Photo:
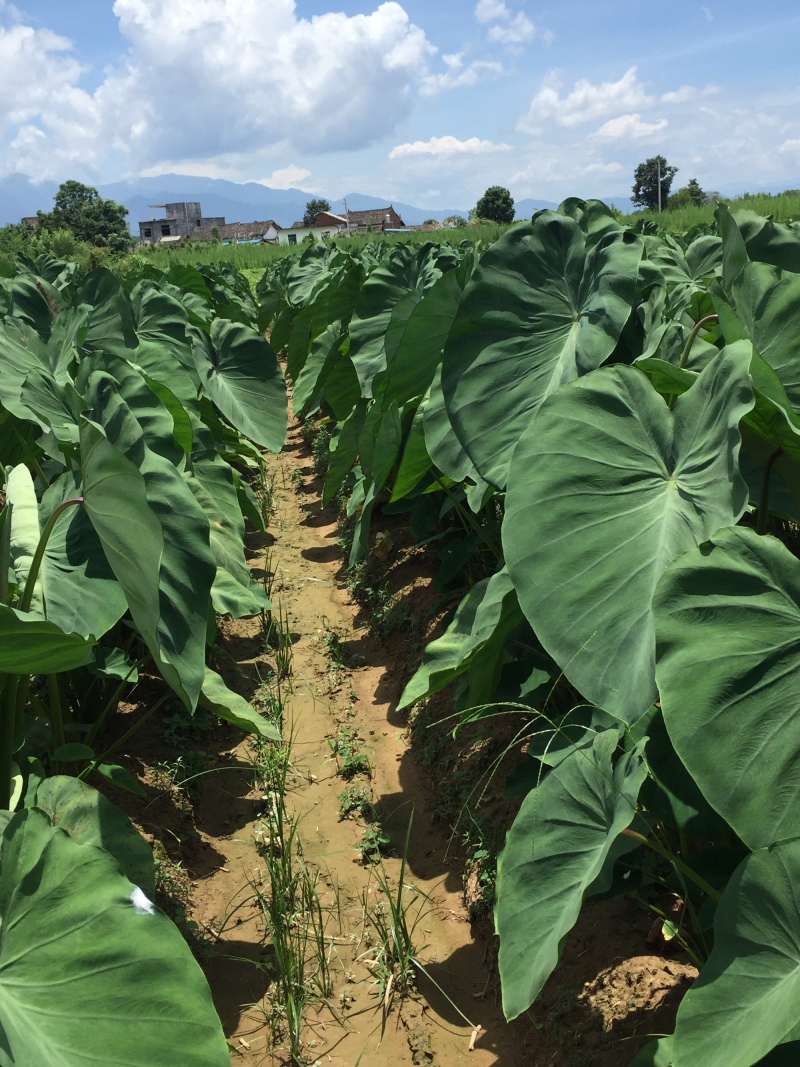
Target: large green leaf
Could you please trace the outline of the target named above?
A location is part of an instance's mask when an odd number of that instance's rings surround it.
[[[181,469],[184,461],[183,449],[175,440],[174,419],[170,411],[159,397],[157,390],[151,388],[147,383],[146,372],[126,360],[101,355],[83,360],[79,381],[89,404],[99,405],[102,411],[109,401],[104,398],[106,393],[122,398],[124,405],[109,413],[108,417],[115,420],[110,438],[124,450],[130,450],[136,443],[140,446],[131,458],[139,465],[143,445],[159,455],[174,468]]]
[[[363,271],[360,264],[348,259],[344,264],[334,271],[322,275],[302,310],[294,317],[287,352],[287,368],[293,380],[297,380],[306,363],[310,347],[331,323],[339,321],[345,328],[349,322],[363,282]]]
[[[76,778],[59,775],[44,780],[38,788],[35,803],[49,818],[53,826],[58,826],[80,844],[86,844],[102,848],[113,856],[125,877],[152,899],[155,892],[155,869],[152,849],[128,818],[105,797],[95,789]]]
[[[66,308],[60,312],[53,323],[47,346],[48,365],[56,380],[63,382],[68,378],[68,369],[77,355],[77,347],[82,344],[88,329],[88,314],[90,309],[86,304]]]
[[[0,603],[0,672],[7,673],[32,674],[59,673],[92,662],[92,646],[95,642],[93,637],[85,638],[79,633],[66,633],[53,623],[34,613],[23,613]]]
[[[599,874],[615,840],[634,818],[639,789],[647,772],[641,754],[642,742],[612,765],[612,757],[617,746],[619,732],[612,730],[598,734],[591,746],[573,751],[526,798],[509,832],[498,864],[496,926],[500,939],[499,965],[502,987],[504,1013],[513,1020],[530,1006],[557,964],[564,938],[577,920],[585,892]]]
[[[797,342],[797,324],[800,317],[800,275],[781,271],[774,267],[763,263],[747,263],[732,288],[736,309],[756,350],[777,374],[795,411],[800,411],[800,359]]]
[[[275,741],[282,741],[280,731],[255,710],[242,696],[229,689],[220,675],[209,668],[206,669],[201,698],[203,704],[221,718],[232,723],[248,733],[255,733],[262,738]]]
[[[148,445],[157,436],[151,425],[161,409],[161,422],[169,426],[171,419],[141,378],[132,372],[124,393],[118,382],[108,374],[97,372],[91,376],[87,391],[96,421],[102,425],[110,442],[136,466],[143,477],[148,505],[158,519],[163,533],[163,550],[159,564],[158,617],[154,635],[145,635],[149,645],[154,638],[159,654],[156,661],[170,665],[180,681],[178,691],[189,707],[195,706],[202,686],[209,598],[216,566],[209,542],[209,519],[172,462]],[[171,439],[171,435],[165,427],[163,434]]]
[[[320,243],[310,246],[297,257],[292,264],[285,280],[285,290],[288,301],[294,307],[303,307],[307,302],[312,292],[322,277],[329,269],[331,258],[331,251]]]
[[[514,453],[507,495],[503,537],[506,559],[523,609],[541,642],[581,693],[594,703],[631,724],[655,701],[655,634],[650,602],[658,579],[669,561],[739,518],[747,503],[747,485],[738,473],[739,419],[754,403],[748,375],[751,345],[742,342],[728,347],[709,364],[670,410],[644,376],[634,367],[606,367],[559,390],[545,402]]]
[[[402,439],[400,414],[394,401],[384,410],[380,401],[374,401],[359,437],[359,448],[360,462],[365,480],[365,496],[358,513],[349,561],[350,566],[365,558],[368,552],[368,541],[370,521],[373,505],[384,485],[399,455]]]
[[[134,328],[138,343],[137,360],[142,362],[155,358],[167,351],[183,365],[192,365],[191,345],[186,336],[186,328],[189,322],[188,314],[182,303],[174,297],[155,288],[152,283],[140,282],[133,289],[130,296]]]
[[[440,690],[469,668],[475,657],[489,642],[494,645],[495,657],[499,654],[505,639],[522,618],[513,586],[508,571],[504,568],[490,577],[474,584],[459,605],[453,619],[442,636],[428,644],[423,655],[422,663],[403,691],[398,709],[403,708]]]
[[[49,539],[42,563],[45,589],[45,611],[47,618],[65,631],[99,638],[119,620],[128,608],[125,594],[107,560],[100,540],[83,506],[66,508],[58,519]],[[55,509],[67,500],[79,497],[81,493],[81,476],[79,471],[68,471],[55,481],[44,495],[40,507],[40,523],[43,527]]]
[[[21,401],[21,393],[22,385],[30,371],[46,364],[46,347],[36,332],[22,320],[7,318],[0,322],[0,357],[2,361],[2,374],[0,374],[0,400],[4,407],[20,419],[33,421],[39,424],[43,429],[47,429],[47,422],[34,411]]]
[[[709,804],[677,754],[667,732],[662,715],[659,710],[650,720],[647,727],[649,738],[646,753],[649,775],[642,788],[641,799],[646,808],[659,820],[678,830],[695,838],[707,840],[719,840],[728,830],[726,823]]]
[[[800,921],[796,892],[800,881],[800,841],[794,839],[754,852],[741,864],[726,886],[716,911],[714,926],[714,949],[695,983],[685,996],[679,1008],[673,1042],[672,1067],[751,1067],[784,1039],[797,1024],[800,1008]]]
[[[744,527],[718,531],[711,546],[689,552],[677,559],[662,576],[654,601],[658,647],[657,677],[666,725],[677,752],[709,802],[729,823],[750,848],[756,849],[800,833],[800,563],[780,542],[769,536],[760,537]]]
[[[593,247],[610,234],[621,232],[623,227],[614,217],[612,210],[602,201],[595,199],[583,200],[576,197],[569,197],[560,204],[557,210],[559,214],[567,216],[575,221],[581,229],[586,239],[587,248]]]
[[[437,368],[430,386],[429,396],[423,412],[423,423],[425,447],[434,465],[445,475],[455,482],[460,482],[470,476],[476,483],[480,478],[469,456],[455,432],[449,419],[442,388],[440,364]]]
[[[441,276],[414,307],[404,324],[401,338],[395,348],[381,389],[386,400],[396,400],[401,405],[426,391],[432,380],[434,372],[441,362],[443,348],[455,318],[464,289],[470,278],[477,262],[477,250],[473,249],[456,269]]]
[[[585,236],[575,220],[547,210],[537,215],[531,224],[514,226],[485,253],[465,290],[445,348],[442,382],[450,420],[482,478],[500,488],[504,487],[514,446],[545,398],[565,383],[598,367],[613,352],[632,307],[642,247],[640,240],[629,232],[611,233],[587,253]]]
[[[374,270],[364,284],[350,322],[351,356],[361,383],[363,396],[372,397],[372,385],[374,377],[387,366],[385,342],[395,306],[405,297],[413,293],[415,298],[406,305],[405,321],[418,301],[444,272],[437,265],[438,250],[429,242],[417,248],[403,244],[397,245],[392,251],[386,263]]]
[[[354,465],[358,453],[360,437],[365,424],[367,412],[367,401],[361,400],[354,407],[350,414],[335,430],[330,443],[330,461],[326,475],[322,498],[323,506],[327,506],[340,488]]]
[[[800,273],[800,235],[795,225],[774,222],[772,218],[763,216],[753,211],[744,209],[736,212],[734,217],[743,239],[750,259],[774,265],[783,270]]]
[[[340,358],[340,348],[343,338],[343,329],[341,321],[337,319],[331,322],[321,334],[313,340],[310,352],[301,372],[296,379],[292,396],[294,414],[299,415],[304,413],[323,388],[330,373]]]
[[[30,274],[21,274],[16,277],[11,286],[11,295],[12,299],[11,314],[32,326],[43,339],[49,338],[52,323],[61,309],[63,301],[60,293],[43,278]]]
[[[216,611],[238,617],[255,614],[271,606],[262,588],[254,582],[244,554],[243,542],[245,527],[231,468],[220,456],[206,427],[199,423],[194,430],[195,450],[192,454],[191,470],[183,473],[184,480],[205,514],[209,525],[210,546],[216,565],[216,574],[211,592],[213,606]]]
[[[638,1052],[628,1067],[672,1067],[672,1059],[673,1037],[669,1036],[650,1043]]]
[[[662,272],[669,292],[669,307],[672,314],[679,314],[690,307],[694,293],[708,291],[708,279],[720,275],[722,260],[722,239],[715,235],[701,235],[691,242],[685,250],[674,243],[661,242],[653,258],[654,262]]]
[[[81,454],[84,506],[103,547],[107,559],[125,593],[132,616],[169,683],[178,690],[182,688],[177,674],[160,656],[157,633],[160,615],[159,578],[164,542],[161,522],[148,504],[144,478],[133,462],[112,444],[98,425],[84,419],[81,428]]]
[[[111,855],[91,845],[80,845],[60,829],[52,827],[46,815],[34,808],[18,813],[5,829],[0,874],[0,1013],[5,1061],[18,1067],[87,1067],[112,1062],[132,1067],[229,1067],[229,1053],[204,976],[178,931],[121,872]]]
[[[351,413],[361,397],[360,385],[353,363],[348,354],[340,357],[334,364],[325,381],[325,398],[337,422],[343,422]]]
[[[427,451],[424,427],[424,417],[429,397],[429,391],[423,398],[416,411],[406,440],[390,502],[397,501],[415,488],[432,467],[432,460]]]
[[[248,326],[217,318],[212,324],[210,336],[199,330],[193,332],[193,349],[196,367],[208,396],[236,429],[272,452],[279,452],[285,439],[287,426],[287,399],[284,379],[273,350],[264,338]]]
[[[125,357],[130,354],[128,350],[135,347],[138,341],[135,331],[130,300],[120,281],[107,268],[97,268],[89,273],[75,296],[74,303],[90,305],[88,329],[82,345],[87,351],[100,351]]]
[[[80,407],[80,399],[70,382],[60,383],[50,371],[44,368],[35,368],[28,373],[20,389],[20,399],[29,409],[36,412],[37,418],[48,424],[57,440],[70,446],[77,444],[78,438],[77,413]]]

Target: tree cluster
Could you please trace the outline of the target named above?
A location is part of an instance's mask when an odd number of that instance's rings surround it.
[[[686,186],[671,194],[671,186],[679,168],[669,165],[665,156],[659,155],[646,160],[635,169],[631,200],[637,205],[647,210],[656,211],[660,209],[672,210],[708,204],[720,199],[719,192],[704,192],[696,178],[690,179]],[[660,201],[659,198],[659,173],[660,175]]]
[[[500,186],[494,186],[488,188],[477,203],[473,215],[479,219],[484,219],[498,223],[512,223],[515,215],[514,208],[514,201],[508,189]]]
[[[95,189],[73,180],[62,183],[54,198],[54,208],[50,213],[38,212],[38,229],[49,231],[64,230],[71,232],[76,240],[115,251],[127,251],[133,243],[125,223],[125,217],[128,213],[128,209],[112,200],[104,200]]]

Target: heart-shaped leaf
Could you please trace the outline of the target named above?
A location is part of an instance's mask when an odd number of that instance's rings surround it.
[[[225,1040],[204,976],[174,925],[121,873],[115,859],[103,849],[77,843],[61,829],[53,827],[45,813],[34,808],[20,811],[5,829],[0,870],[0,1012],[7,1061],[21,1067],[40,1067],[44,1064],[77,1067],[114,1060],[135,1067],[228,1067],[230,1061]]]
[[[797,1024],[800,989],[800,917],[797,906],[797,886],[800,881],[800,841],[794,840],[754,852],[740,865],[723,892],[714,920],[714,948],[707,962],[679,1008],[673,1042],[672,1067],[751,1067],[783,1040]]]
[[[613,842],[634,818],[639,789],[647,771],[641,755],[642,743],[611,766],[618,740],[617,729],[598,734],[591,746],[575,750],[547,775],[540,786],[528,793],[509,833],[498,864],[496,926],[500,939],[499,966],[502,984],[504,1013],[511,1020],[529,1008],[558,962],[563,939],[577,920],[585,892],[600,873]]]
[[[442,380],[450,421],[483,479],[500,488],[505,486],[513,448],[544,400],[560,386],[596,368],[612,354],[632,308],[642,247],[641,241],[632,232],[612,232],[587,252],[584,233],[573,219],[551,211],[543,211],[529,224],[514,226],[484,254],[467,286],[445,347]]]
[[[507,563],[524,611],[541,642],[584,697],[631,724],[655,701],[655,634],[650,602],[660,575],[672,559],[738,519],[747,504],[747,487],[738,472],[739,420],[754,402],[748,374],[751,346],[744,341],[726,348],[707,366],[671,409],[634,367],[606,367],[562,388],[546,401],[513,455],[502,535]]]
[[[688,552],[666,569],[654,599],[658,648],[657,676],[665,722],[676,751],[709,802],[729,823],[752,850],[800,833],[800,562],[777,540],[742,527],[718,531],[710,546]]]
[[[47,779],[40,784],[36,794],[36,806],[47,814],[53,826],[59,827],[80,844],[88,844],[103,848],[113,856],[125,876],[152,900],[155,892],[155,871],[152,848],[126,816],[98,791],[76,778],[58,775]]]
[[[217,318],[212,324],[210,336],[199,330],[193,330],[193,351],[197,370],[208,396],[233,426],[256,443],[274,452],[279,452],[285,439],[287,426],[287,400],[285,382],[273,350],[264,338],[249,326]]]
[[[0,672],[24,674],[36,674],[57,673],[90,663],[92,659],[92,647],[95,642],[94,636],[85,637],[77,633],[66,633],[53,623],[32,612],[24,613],[0,603]]]

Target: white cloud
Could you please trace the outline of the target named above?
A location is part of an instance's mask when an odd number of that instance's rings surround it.
[[[310,176],[311,171],[292,164],[284,168],[275,170],[270,177],[261,179],[259,183],[271,188],[281,189],[297,188],[304,192],[303,186],[304,180]]]
[[[527,113],[518,121],[518,130],[537,134],[545,125],[552,124],[570,127],[598,119],[616,111],[627,110],[648,105],[653,101],[637,78],[637,69],[634,65],[618,81],[594,84],[584,78],[576,82],[572,91],[562,98],[559,93],[560,85],[557,75],[551,74],[533,98]]]
[[[707,21],[712,22],[714,17],[712,11],[708,6],[702,5],[701,9],[704,14]]]
[[[536,31],[535,25],[520,11],[514,18],[504,25],[493,25],[488,32],[488,39],[502,44],[516,44],[523,43],[534,38]]]
[[[509,10],[503,0],[479,0],[475,9],[475,18],[482,23],[486,23],[509,16]]]
[[[587,165],[581,169],[581,174],[591,175],[593,174],[606,175],[618,174],[623,168],[621,163],[614,161],[607,163],[595,163]]]
[[[640,112],[631,114],[622,115],[608,121],[597,131],[598,135],[615,139],[627,137],[635,139],[639,139],[650,136],[665,129],[668,125],[668,119],[661,119],[653,123],[649,123],[642,121]]]
[[[710,84],[701,88],[685,85],[676,90],[663,93],[659,98],[661,102],[665,103],[674,104],[700,100],[702,98],[715,95],[721,91],[720,87],[713,84]]]
[[[187,175],[188,176],[230,180],[235,177],[235,172],[228,166],[216,161],[200,160],[189,160],[174,161],[166,159],[151,167],[143,168],[140,172],[140,176],[145,178],[171,174]]]
[[[84,68],[69,54],[72,46],[69,41],[47,30],[38,30],[20,24],[8,27],[0,27],[0,128],[8,129],[35,117],[52,108],[55,102],[54,97],[76,84]],[[0,12],[7,10],[3,5]]]
[[[128,169],[140,170],[171,159],[206,159],[265,150],[269,146],[298,151],[324,151],[361,148],[382,138],[411,112],[414,88],[428,75],[428,61],[436,50],[395,0],[382,3],[370,14],[327,13],[307,19],[296,18],[294,0],[116,0],[113,8],[131,48],[123,67],[109,73],[92,97],[77,87],[82,68],[69,53],[70,42],[47,31],[16,25],[0,30],[0,110],[9,129],[24,123],[40,127],[48,136],[18,146],[0,165],[1,170],[24,169],[38,177],[59,175],[72,160],[86,172],[111,153],[128,160]],[[480,67],[458,73],[477,80]]]
[[[504,0],[479,0],[474,11],[477,21],[484,24],[495,23],[488,29],[488,39],[493,42],[509,45],[517,45],[533,39],[537,34],[537,28],[522,11],[513,15]],[[553,37],[551,31],[543,31],[542,35],[549,44]]]
[[[421,94],[425,97],[433,97],[444,91],[473,86],[485,77],[498,76],[504,72],[502,64],[492,61],[474,61],[465,67],[462,53],[446,54],[441,57],[447,69],[442,73],[426,76],[421,80],[420,87]]]
[[[254,144],[286,141],[302,149],[358,148],[375,140],[409,113],[411,84],[425,73],[427,57],[436,51],[398,3],[386,2],[370,15],[325,14],[308,19],[296,19],[293,0],[116,0],[114,6],[122,32],[132,43],[131,69],[140,92],[149,99],[169,101],[169,121],[150,123],[146,138],[173,149],[205,142],[210,151],[239,151]],[[381,99],[381,124],[375,124],[375,99]]]
[[[458,154],[484,154],[494,152],[511,150],[512,146],[504,143],[495,143],[475,137],[462,141],[451,135],[440,137],[432,137],[427,141],[419,141],[397,145],[389,154],[390,159],[413,155],[431,155],[441,157],[452,156]]]

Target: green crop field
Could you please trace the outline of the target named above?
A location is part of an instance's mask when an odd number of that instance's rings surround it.
[[[775,222],[784,223],[800,222],[800,191],[788,191],[780,194],[759,193],[755,194],[746,194],[725,202],[731,212],[735,213],[740,210],[749,210],[766,217],[771,217]],[[661,213],[645,211],[637,215],[626,215],[623,220],[628,224],[633,224],[639,216],[657,224],[661,229],[677,233],[687,232],[697,226],[702,225],[713,224],[716,205],[712,203],[707,205],[667,210]]]
[[[190,716],[203,709],[284,752],[279,726],[231,689],[209,663],[220,617],[261,617],[283,657],[291,657],[291,632],[247,567],[244,526],[265,530],[264,453],[283,449],[290,388],[294,413],[317,437],[314,460],[324,475],[323,502],[340,504],[350,575],[386,548],[375,522],[392,515],[434,562],[444,628],[417,656],[397,709],[417,709],[447,690],[451,730],[513,722],[515,763],[504,786],[521,803],[498,858],[495,911],[503,1008],[508,1021],[527,1013],[558,965],[565,938],[590,903],[628,895],[700,971],[680,1003],[674,1030],[633,1054],[621,1043],[618,1062],[643,1067],[775,1067],[800,1061],[800,393],[800,226],[792,222],[800,193],[659,217],[620,217],[598,201],[571,200],[515,225],[322,243],[298,248],[205,246],[136,254],[92,268],[46,255],[0,260],[0,451],[4,472],[0,517],[0,1062],[70,1067],[117,1062],[139,1067],[224,1067],[231,1059],[205,976],[173,923],[151,903],[155,879],[152,849],[104,790],[142,790],[117,759],[121,744],[134,753],[153,703],[130,730],[120,708],[132,680],[147,672]],[[274,889],[268,905],[289,946],[298,926]],[[276,985],[295,1006],[311,995],[282,965]],[[291,1009],[291,1056],[301,1064],[302,1008]],[[288,839],[270,845],[296,888]],[[355,734],[343,731],[330,748],[342,757]]]

